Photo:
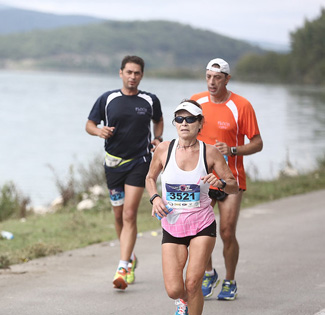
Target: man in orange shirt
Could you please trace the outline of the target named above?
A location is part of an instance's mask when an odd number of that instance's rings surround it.
[[[193,95],[191,99],[196,100],[202,107],[205,122],[198,138],[206,143],[215,145],[228,161],[229,166],[238,183],[240,190],[238,194],[228,196],[221,190],[214,189],[210,186],[210,193],[211,203],[213,207],[218,203],[220,218],[220,235],[223,241],[223,253],[225,262],[226,274],[218,299],[223,300],[234,300],[237,295],[237,285],[235,279],[235,273],[239,255],[239,246],[236,237],[236,229],[240,208],[243,193],[246,189],[246,179],[243,161],[243,156],[253,154],[262,150],[263,144],[254,110],[250,102],[243,97],[232,92],[227,89],[227,85],[231,77],[229,64],[221,58],[217,58],[210,61],[206,68],[206,78],[208,91]],[[212,266],[212,259],[208,263],[202,285],[202,289],[204,297],[209,297],[213,294],[213,290],[219,282],[217,271]],[[250,140],[245,145],[245,135]]]

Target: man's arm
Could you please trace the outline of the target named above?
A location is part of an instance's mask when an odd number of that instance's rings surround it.
[[[250,141],[249,143],[239,146],[236,147],[237,153],[233,155],[241,155],[241,156],[254,154],[262,150],[263,146],[263,142],[261,136],[259,135],[255,135]],[[225,155],[232,156],[231,149],[226,143],[217,141],[215,145],[223,155]]]
[[[101,128],[98,128],[97,124],[93,121],[92,120],[88,120],[86,124],[86,130],[90,135],[97,136],[101,138],[106,139],[110,138],[113,134],[115,127],[109,127],[105,126]]]
[[[157,122],[153,121],[153,127],[154,137],[155,139],[159,138],[163,138],[162,137],[164,126],[164,124],[163,117],[161,117],[159,122]]]
[[[164,124],[163,117],[161,117],[159,121],[160,122],[157,122],[153,120],[153,128],[154,138],[152,142],[151,142],[153,145],[154,146],[151,151],[154,152],[156,147],[163,141],[162,134],[163,134]]]
[[[255,135],[252,139],[251,138],[249,143],[237,147],[237,154],[235,155],[240,155],[244,156],[245,155],[250,155],[259,152],[263,149],[263,143],[262,139],[260,135]],[[231,155],[231,149],[232,148],[228,147],[229,153],[228,151],[228,155]]]

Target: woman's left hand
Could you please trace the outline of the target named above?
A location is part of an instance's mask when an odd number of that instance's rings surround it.
[[[209,174],[203,177],[201,177],[201,181],[202,179],[204,183],[208,183],[213,186],[217,188],[219,188],[218,185],[219,180],[213,173],[209,173]]]

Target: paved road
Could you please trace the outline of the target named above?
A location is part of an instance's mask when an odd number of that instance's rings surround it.
[[[215,297],[219,291],[219,287],[210,300],[205,301],[204,314],[258,315],[281,314],[304,315],[325,314],[325,242],[324,238],[325,216],[325,190],[288,198],[246,209],[241,212],[238,228],[238,237],[240,241],[241,251],[237,274],[237,278],[239,294],[237,300],[230,302],[217,301]],[[136,252],[139,258],[139,264],[136,274],[136,283],[123,292],[113,290],[111,282],[116,268],[118,253],[118,246],[117,242],[99,244],[14,266],[8,271],[0,273],[0,315],[55,315],[59,314],[80,315],[125,314],[140,315],[163,315],[174,314],[175,308],[172,300],[166,295],[162,279],[160,244],[161,236],[159,230],[157,236],[151,232],[145,233],[137,239]],[[214,254],[214,263],[222,278],[224,273],[221,251],[221,243],[219,239]]]

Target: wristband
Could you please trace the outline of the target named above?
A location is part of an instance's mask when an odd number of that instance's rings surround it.
[[[237,155],[237,147],[232,147],[230,148],[231,156],[233,156]]]
[[[226,181],[221,178],[219,179],[222,184],[222,187],[219,189],[224,189],[225,188],[227,184],[226,185]]]
[[[161,197],[160,196],[159,194],[154,194],[150,199],[150,203],[153,204],[153,200],[157,197]]]

